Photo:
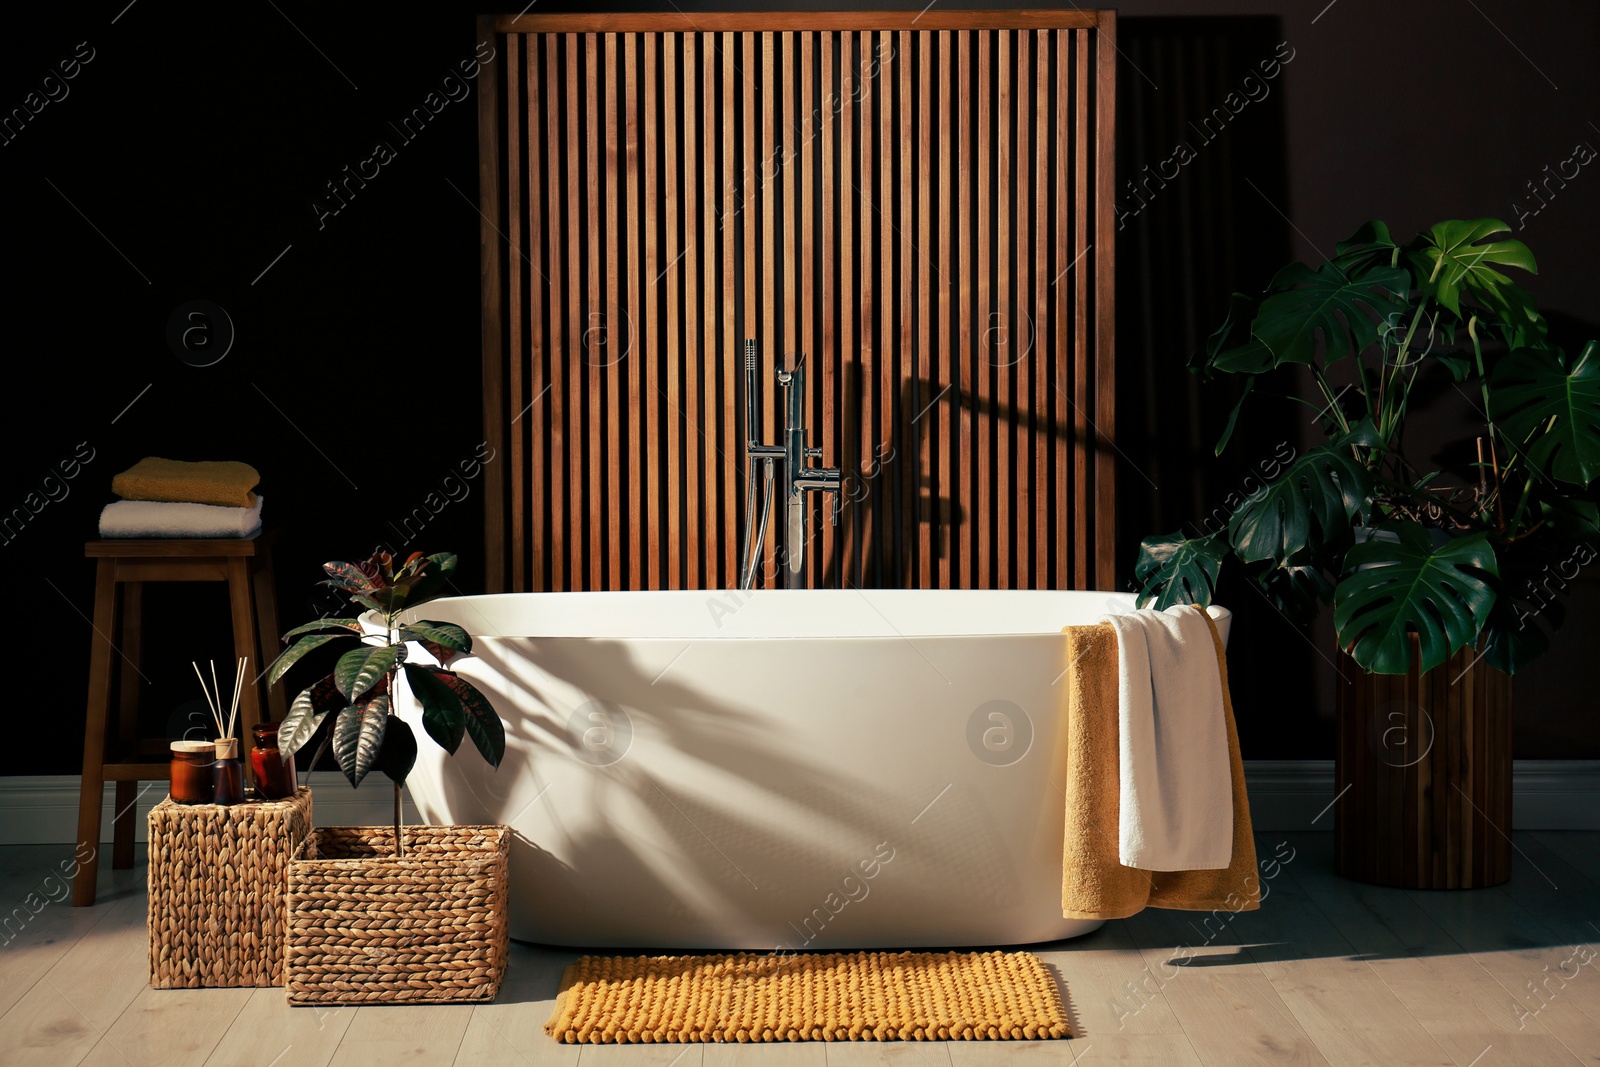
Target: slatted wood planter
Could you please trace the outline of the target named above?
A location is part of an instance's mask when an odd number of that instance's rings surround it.
[[[1434,670],[1402,676],[1367,674],[1347,657],[1341,656],[1336,769],[1336,864],[1340,874],[1360,881],[1403,888],[1446,889],[1494,886],[1510,879],[1512,854],[1512,694],[1510,677],[1484,663],[1476,649],[1467,648]],[[1413,634],[1413,663],[1419,662]]]
[[[818,586],[1087,588],[1111,586],[1115,463],[1112,365],[1114,13],[1087,11],[950,11],[526,15],[484,18],[479,33],[497,47],[480,95],[485,430],[498,458],[485,467],[490,590],[729,588],[737,582],[743,435],[739,352],[746,336],[759,341],[763,439],[776,440],[782,422],[774,371],[804,355],[809,371],[812,441],[845,476],[844,509],[835,528],[817,497],[803,583]]]

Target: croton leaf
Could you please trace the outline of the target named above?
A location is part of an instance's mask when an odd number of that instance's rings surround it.
[[[1375,429],[1365,420],[1341,438],[1305,451],[1272,482],[1245,499],[1229,518],[1228,536],[1235,552],[1246,562],[1269,560],[1280,566],[1301,561],[1312,545],[1342,532],[1355,521],[1364,521],[1372,504],[1373,488],[1370,472],[1352,450],[1357,446],[1371,447],[1379,443]]]
[[[1358,353],[1379,339],[1379,324],[1396,322],[1406,310],[1411,274],[1402,268],[1378,265],[1349,275],[1330,261],[1314,271],[1300,262],[1283,268],[1271,284],[1275,294],[1264,299],[1251,326],[1251,333],[1271,351],[1274,367],[1286,363],[1315,364],[1320,336],[1326,365]]]
[[[359,622],[353,619],[333,618],[323,618],[294,628],[283,635],[282,640],[287,642],[294,638],[305,634],[326,631],[337,631],[359,635],[363,632]]]
[[[405,721],[397,717],[391,717],[385,728],[384,736],[376,766],[397,785],[403,785],[415,763],[418,752],[418,746],[414,733]]]
[[[274,684],[296,663],[311,651],[345,635],[340,633],[314,635],[302,637],[282,653],[273,663],[269,669],[266,680],[269,687]]]
[[[1221,531],[1198,538],[1185,538],[1180,530],[1170,534],[1153,536],[1142,541],[1134,573],[1140,589],[1139,600],[1141,605],[1161,610],[1171,606],[1192,604],[1209,605],[1214,595],[1222,560],[1229,550]],[[1154,603],[1145,603],[1151,597]]]
[[[439,553],[426,556],[426,566],[421,569],[418,576],[411,584],[407,605],[414,607],[440,596],[449,583],[458,562],[458,557],[452,553]]]
[[[1427,528],[1412,522],[1395,522],[1381,526],[1372,538],[1351,548],[1345,555],[1345,573],[1335,589],[1334,620],[1339,642],[1364,669],[1381,674],[1406,674],[1412,666],[1410,634],[1417,633],[1422,672],[1434,668],[1478,638],[1496,601],[1497,559],[1486,533],[1454,538],[1435,548]]]
[[[337,663],[333,675],[340,692],[349,700],[355,700],[375,687],[403,656],[403,645],[364,646],[345,653]]]
[[[463,628],[455,624],[422,620],[417,622],[409,623],[400,628],[399,635],[402,639],[423,641],[461,653],[470,653],[472,649],[471,637]]]
[[[335,755],[341,769],[353,786],[358,786],[377,761],[382,749],[384,738],[389,722],[390,699],[384,695],[369,700],[359,701],[339,711],[332,733],[332,743]]]
[[[471,737],[483,758],[497,768],[504,755],[505,737],[503,724],[486,697],[469,682],[452,671],[424,666],[425,671],[448,687],[460,703],[467,735]]]
[[[356,564],[339,561],[324,563],[323,568],[328,577],[324,584],[353,593],[368,593],[374,588],[374,579],[368,575]]]
[[[405,676],[413,694],[423,708],[423,724],[426,732],[443,748],[452,755],[457,751],[465,732],[466,716],[460,700],[453,689],[429,670],[416,664],[407,663],[404,667]]]
[[[1536,275],[1538,266],[1526,245],[1516,239],[1484,240],[1497,234],[1510,232],[1510,227],[1499,219],[1482,218],[1471,220],[1449,220],[1441,222],[1420,233],[1407,253],[1421,289],[1458,316],[1461,312],[1460,300],[1463,293],[1469,293],[1490,307],[1509,299],[1501,291],[1512,279],[1492,268],[1496,266],[1514,266]]]
[[[279,726],[278,737],[279,749],[284,759],[288,759],[312,738],[328,713],[342,706],[343,702],[331,673],[296,696],[285,718]]]
[[[1574,360],[1555,349],[1518,349],[1499,361],[1490,375],[1489,409],[1507,438],[1515,442],[1526,442],[1527,459],[1561,481],[1586,487],[1600,475],[1600,342],[1589,341]]]

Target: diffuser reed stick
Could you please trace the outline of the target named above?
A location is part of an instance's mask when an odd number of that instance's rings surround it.
[[[195,661],[191,662],[218,730],[219,739],[231,739],[238,722],[238,709],[242,694],[243,681],[247,670],[248,657],[241,657],[236,663],[236,674],[231,698],[228,703],[229,713],[225,724],[221,712],[223,702],[214,662],[210,660],[211,688],[207,687],[205,678]]]

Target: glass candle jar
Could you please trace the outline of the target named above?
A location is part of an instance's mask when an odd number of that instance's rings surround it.
[[[170,743],[171,754],[170,791],[172,801],[182,804],[208,804],[213,802],[213,765],[215,758],[215,747],[211,741],[180,740]]]
[[[226,738],[214,741],[213,786],[212,802],[224,805],[241,804],[244,800],[244,782],[243,767],[239,752],[239,743],[237,738]]]
[[[253,728],[254,747],[251,753],[251,763],[257,791],[264,800],[275,800],[293,796],[297,788],[296,768],[292,759],[286,760],[282,757],[278,743],[278,724],[274,722],[263,722]]]

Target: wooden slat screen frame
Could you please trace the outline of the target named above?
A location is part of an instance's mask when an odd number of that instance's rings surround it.
[[[783,420],[774,373],[786,353],[808,352],[810,441],[848,480],[837,530],[817,497],[804,581],[813,586],[1112,588],[1116,473],[1113,363],[1115,14],[1108,11],[955,11],[481,16],[480,34],[497,45],[479,96],[485,436],[498,457],[484,467],[488,589],[731,588],[743,509],[742,338],[758,338],[764,440],[777,442]],[[867,85],[859,75],[875,55],[888,59]]]

